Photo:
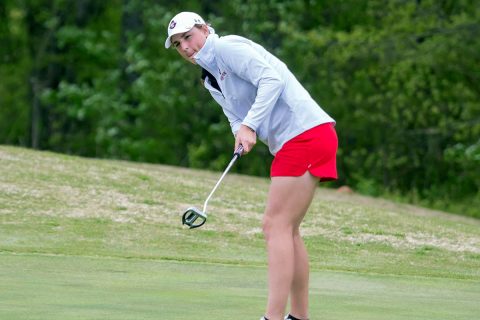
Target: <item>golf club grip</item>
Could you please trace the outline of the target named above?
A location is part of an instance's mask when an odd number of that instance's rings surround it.
[[[240,144],[236,150],[235,149],[234,155],[238,157],[241,157],[243,153],[244,149],[242,144]]]

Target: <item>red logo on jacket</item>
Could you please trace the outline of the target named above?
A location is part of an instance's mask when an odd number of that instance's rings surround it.
[[[227,74],[224,70],[223,73],[219,68],[220,80],[222,81],[224,80]]]

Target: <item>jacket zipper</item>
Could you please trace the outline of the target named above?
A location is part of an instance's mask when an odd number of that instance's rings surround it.
[[[208,83],[209,88],[206,88],[209,90],[214,92],[218,94],[221,94],[224,99],[226,99],[222,91],[220,91],[215,88],[210,84],[212,83]]]

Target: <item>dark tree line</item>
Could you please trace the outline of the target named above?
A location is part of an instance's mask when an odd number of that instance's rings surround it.
[[[480,40],[480,10],[478,1],[468,0],[407,1],[403,0],[358,1],[354,0],[226,1],[183,1],[179,4],[152,0],[117,0],[105,1],[83,0],[5,0],[0,2],[0,143],[92,157],[115,158],[221,170],[230,156],[233,141],[228,124],[219,108],[200,85],[198,68],[185,62],[173,51],[164,49],[165,29],[171,16],[181,10],[197,11],[210,21],[219,34],[239,34],[255,40],[284,60],[322,107],[336,119],[340,142],[339,159],[340,179],[334,186],[346,184],[363,193],[394,197],[464,214],[480,216]],[[235,169],[241,173],[267,176],[271,159],[266,146],[257,145],[256,150]]]

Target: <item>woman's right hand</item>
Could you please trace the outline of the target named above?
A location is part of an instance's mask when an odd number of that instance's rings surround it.
[[[247,126],[242,124],[236,135],[235,144],[235,149],[233,150],[237,150],[240,143],[243,147],[243,154],[246,154],[250,152],[253,148],[256,143],[256,134],[254,130]]]

